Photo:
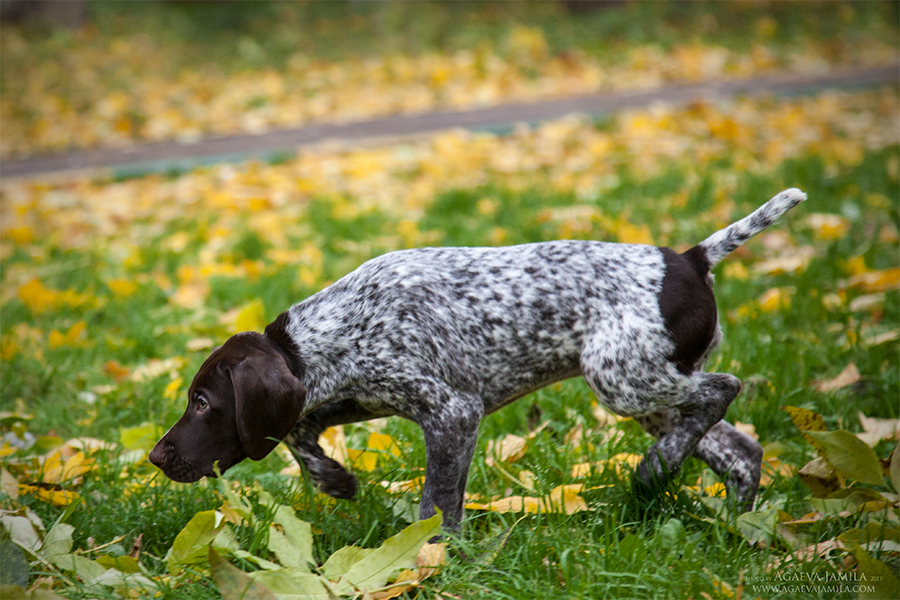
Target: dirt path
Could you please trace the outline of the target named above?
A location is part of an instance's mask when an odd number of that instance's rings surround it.
[[[627,108],[637,108],[658,102],[678,105],[696,101],[716,101],[742,95],[755,96],[766,94],[785,96],[806,94],[833,87],[847,89],[880,85],[900,85],[900,64],[891,66],[846,70],[820,75],[778,74],[750,79],[717,81],[678,85],[650,90],[585,95],[525,103],[515,103],[474,110],[438,112],[390,117],[367,121],[342,124],[314,124],[294,129],[274,131],[258,135],[240,135],[202,140],[196,143],[160,142],[115,149],[92,149],[0,162],[0,176],[5,178],[64,173],[68,171],[110,170],[118,174],[136,174],[186,168],[196,165],[242,160],[251,157],[269,158],[301,148],[327,142],[360,144],[418,135],[439,130],[455,128],[501,130],[517,122],[536,122],[560,117],[574,112],[595,116]]]

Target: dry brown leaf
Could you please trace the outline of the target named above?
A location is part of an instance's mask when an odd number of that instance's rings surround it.
[[[845,217],[839,215],[819,213],[815,213],[809,215],[805,220],[806,225],[813,230],[813,234],[817,239],[830,240],[838,239],[844,236],[850,227],[850,221]]]
[[[760,486],[768,486],[775,480],[775,476],[779,475],[783,477],[792,477],[797,469],[792,465],[782,462],[774,457],[763,460],[762,467],[762,472],[760,482]]]
[[[868,346],[874,346],[900,339],[900,330],[893,330],[869,336],[863,336],[863,343]]]
[[[599,426],[604,427],[615,425],[618,422],[624,420],[624,418],[607,411],[604,406],[598,403],[593,410],[593,414],[597,421]]]
[[[753,266],[753,272],[757,274],[768,274],[772,275],[789,273],[794,274],[803,272],[809,264],[815,254],[814,248],[810,246],[800,246],[781,253],[778,257],[760,262]]]
[[[755,430],[754,425],[740,422],[741,421],[735,421],[734,425],[735,429],[754,439],[758,441],[759,437]]]
[[[215,347],[215,341],[210,338],[197,338],[190,340],[186,343],[186,348],[191,351],[195,351],[206,350]]]
[[[475,510],[486,510],[503,513],[514,512],[523,512],[531,514],[542,512],[552,512],[570,514],[588,509],[586,503],[579,494],[583,489],[583,484],[567,484],[556,487],[545,497],[517,496],[511,496],[504,498],[494,498],[484,502],[468,502],[464,507]]]
[[[841,482],[832,466],[823,457],[818,457],[805,465],[798,473],[800,479],[810,490],[814,497],[820,498],[825,497],[829,494],[838,491],[842,487]]]
[[[386,488],[389,493],[395,494],[412,491],[420,491],[424,483],[424,476],[420,476],[409,480],[394,482],[383,481],[379,484]]]
[[[493,440],[489,440],[486,450],[486,464],[492,466],[497,462],[512,462],[522,457],[527,449],[527,439],[513,434],[509,434],[499,441]]]
[[[785,564],[795,560],[802,563],[808,562],[812,559],[818,557],[823,557],[833,550],[844,548],[844,544],[835,538],[827,541],[807,546],[796,551],[784,558],[777,558],[767,565],[767,570],[772,571],[777,570]]]
[[[859,382],[861,376],[855,364],[851,362],[847,366],[839,375],[832,379],[819,382],[815,385],[815,390],[826,393],[847,387]]]
[[[861,411],[858,415],[864,432],[856,434],[858,438],[868,445],[873,446],[883,439],[890,440],[900,440],[900,419],[879,419],[866,417]]]

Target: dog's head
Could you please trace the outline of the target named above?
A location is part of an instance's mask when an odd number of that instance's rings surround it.
[[[148,458],[171,479],[180,482],[194,482],[205,476],[213,476],[216,462],[221,473],[246,458],[260,460],[273,450],[297,422],[304,404],[306,389],[290,371],[284,358],[268,338],[258,333],[246,332],[232,337],[206,360],[194,378],[188,393],[188,406],[182,417],[158,442]]]

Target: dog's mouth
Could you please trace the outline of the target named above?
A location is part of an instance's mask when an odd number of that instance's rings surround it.
[[[248,456],[244,453],[243,453],[234,459],[227,461],[216,461],[213,466],[205,475],[206,477],[213,478],[218,478],[218,476],[225,473],[229,469],[235,465],[243,461]]]

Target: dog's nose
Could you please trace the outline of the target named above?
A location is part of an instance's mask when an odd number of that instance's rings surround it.
[[[167,456],[168,454],[162,441],[155,446],[148,457],[151,463],[162,469],[167,460]]]

